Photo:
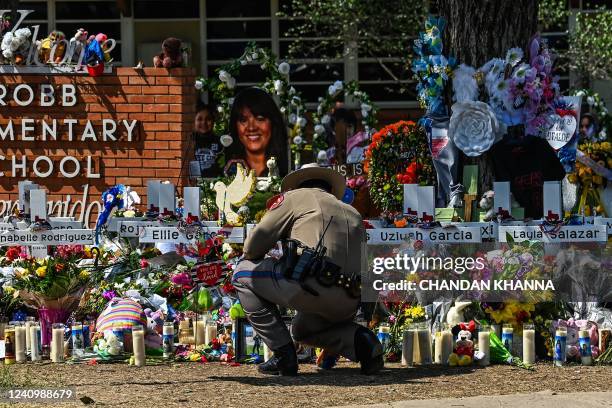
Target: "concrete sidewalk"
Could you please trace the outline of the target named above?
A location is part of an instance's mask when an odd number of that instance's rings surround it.
[[[351,408],[387,408],[391,407],[396,408],[452,408],[456,407],[483,408],[575,408],[593,408],[612,407],[612,392],[600,392],[557,394],[550,391],[545,391],[536,393],[493,396],[479,396],[463,398],[428,400],[414,400],[398,401],[386,404],[364,405],[352,405]]]

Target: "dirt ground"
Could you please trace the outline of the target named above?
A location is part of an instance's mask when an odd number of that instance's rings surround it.
[[[411,399],[423,399],[523,393],[547,390],[560,393],[587,391],[612,391],[612,366],[569,366],[557,369],[550,364],[539,364],[534,372],[507,366],[492,366],[485,368],[446,368],[438,367],[404,368],[397,364],[390,364],[377,376],[368,377],[360,375],[356,364],[342,363],[331,371],[318,373],[314,365],[300,365],[300,376],[295,378],[271,377],[258,374],[254,365],[230,366],[217,363],[169,363],[138,368],[124,364],[102,364],[95,366],[42,363],[6,367],[2,384],[26,385],[30,387],[76,387],[77,399],[68,403],[39,405],[44,406],[84,406],[80,398],[89,397],[91,407],[277,407],[334,406],[377,403]]]

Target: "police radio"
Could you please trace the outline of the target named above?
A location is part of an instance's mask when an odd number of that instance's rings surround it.
[[[313,272],[317,272],[319,268],[313,268],[313,266],[319,266],[327,249],[323,245],[323,239],[334,217],[332,216],[326,226],[314,250],[310,248],[304,248],[300,257],[291,274],[291,279],[302,281]]]

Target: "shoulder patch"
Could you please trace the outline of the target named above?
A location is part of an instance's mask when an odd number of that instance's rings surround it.
[[[284,194],[279,194],[270,198],[266,203],[266,208],[269,210],[273,210],[281,206],[284,201]]]

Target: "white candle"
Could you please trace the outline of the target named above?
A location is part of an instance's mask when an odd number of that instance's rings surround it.
[[[213,340],[213,339],[217,338],[217,326],[216,322],[207,322],[206,328],[205,337],[206,344],[210,344]]]
[[[16,362],[21,363],[26,362],[26,329],[24,324],[20,323],[15,325],[15,358]]]
[[[64,361],[64,329],[63,325],[59,324],[53,324],[52,333],[52,338],[50,351],[50,355],[51,361],[55,363],[59,363]]]
[[[523,327],[523,362],[527,364],[535,364],[535,330],[533,324],[525,324]]]
[[[488,366],[490,363],[490,331],[489,327],[482,326],[478,334],[478,343],[479,351],[483,353],[482,359],[478,362],[482,366]]]
[[[273,357],[273,353],[265,343],[264,344],[264,361],[268,361],[269,359]]]
[[[415,353],[414,364],[427,365],[432,363],[432,348],[431,335],[429,329],[425,325],[425,328],[419,328],[416,333],[418,346],[418,354]]]
[[[142,326],[134,326],[132,330],[132,341],[134,357],[134,362],[137,367],[141,367],[145,365],[146,358],[145,357],[145,346],[144,331]]]
[[[589,330],[584,329],[579,331],[579,345],[582,365],[592,365],[592,358],[590,344],[590,335]]]
[[[30,335],[30,339],[31,361],[38,361],[42,360],[41,351],[41,339],[40,337],[41,333],[39,323],[33,322],[30,326],[28,331]]]
[[[411,329],[404,331],[403,335],[402,348],[402,353],[401,366],[410,366],[413,364],[414,350],[414,343],[415,331]]]
[[[26,349],[30,351],[31,345],[30,328],[33,323],[34,323],[35,319],[32,317],[28,317],[25,322],[26,334]]]
[[[435,363],[445,365],[448,363],[448,359],[453,349],[453,336],[451,330],[445,330],[436,333],[435,346]]]
[[[208,344],[206,341],[206,319],[203,315],[194,320],[194,338],[196,346],[203,344]]]

